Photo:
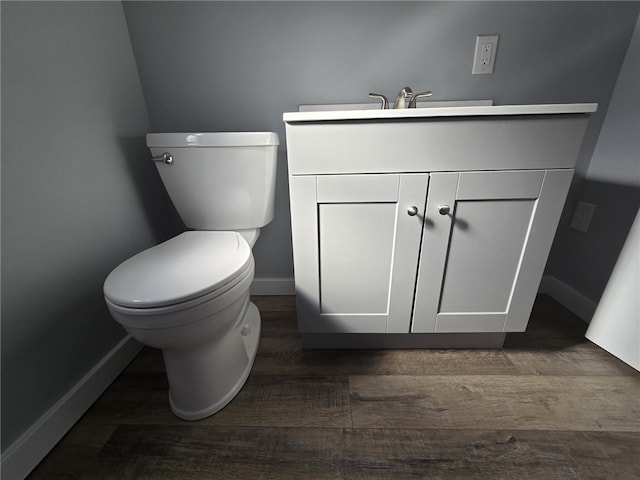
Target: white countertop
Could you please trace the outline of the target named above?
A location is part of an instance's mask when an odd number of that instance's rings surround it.
[[[284,112],[283,119],[286,123],[305,122],[360,120],[440,117],[467,116],[533,115],[576,114],[585,114],[597,111],[598,103],[578,103],[574,104],[555,104],[521,105],[475,106],[418,108],[414,109],[360,110],[315,111],[299,112]]]

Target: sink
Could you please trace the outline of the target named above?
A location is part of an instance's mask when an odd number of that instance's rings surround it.
[[[381,103],[356,103],[354,104],[307,104],[299,106],[299,112],[328,111],[363,110],[381,110]],[[493,100],[456,100],[454,101],[417,101],[417,108],[455,107],[472,106],[493,106]]]
[[[321,174],[353,174],[365,171],[373,173],[405,173],[431,171],[573,168],[590,115],[598,109],[595,103],[574,104],[504,105],[471,105],[408,109],[390,109],[324,110],[289,112],[283,114],[286,130],[290,175]]]

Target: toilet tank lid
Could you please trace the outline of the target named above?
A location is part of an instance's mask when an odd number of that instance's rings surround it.
[[[273,132],[212,132],[208,133],[153,133],[147,134],[146,138],[148,147],[224,147],[247,146],[274,146],[279,145],[279,138],[277,133]]]

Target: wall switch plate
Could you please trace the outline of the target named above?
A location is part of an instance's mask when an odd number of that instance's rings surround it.
[[[477,36],[476,41],[474,60],[472,74],[491,74],[494,72],[494,68],[498,44],[499,35],[485,35],[481,36]]]
[[[570,227],[575,230],[583,232],[587,232],[594,213],[596,207],[595,205],[580,201],[578,203],[571,221]]]

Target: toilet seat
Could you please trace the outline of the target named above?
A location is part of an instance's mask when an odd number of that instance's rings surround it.
[[[250,273],[253,274],[253,260],[250,247],[242,236],[236,232],[224,231],[188,231],[158,245],[148,249],[128,259],[111,272],[105,281],[104,292],[106,300],[112,305],[120,309],[141,314],[145,311],[174,310],[178,307],[185,307],[213,299],[226,292]]]

